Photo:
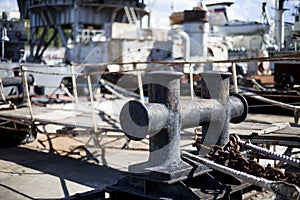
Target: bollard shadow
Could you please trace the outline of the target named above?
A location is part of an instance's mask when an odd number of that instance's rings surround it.
[[[183,181],[188,187],[194,189],[192,190],[199,195],[197,196],[202,197],[199,199],[230,199],[231,192],[235,192],[233,191],[232,190],[233,186],[240,186],[241,182],[238,181],[234,178],[225,174],[222,174],[223,177],[218,177],[218,175],[216,176],[217,171],[211,171],[211,172],[203,174],[199,176]]]
[[[78,188],[86,190],[102,190],[108,186],[116,183],[123,175],[123,173],[112,168],[82,161],[83,160],[58,155],[53,153],[46,153],[21,147],[0,148],[0,160],[15,163],[14,167],[4,170],[0,168],[0,180],[2,179],[0,187],[10,194],[13,193],[13,197],[20,197],[30,199],[35,199],[40,194],[39,200],[44,196],[45,191],[51,199],[52,197],[59,198],[63,198],[70,197]],[[55,196],[55,191],[51,191],[56,183],[55,188],[59,190],[58,197]],[[42,182],[43,186],[38,185],[34,182],[41,183],[41,178],[46,178],[45,182]],[[20,185],[25,185],[25,189],[21,191],[18,189]],[[17,177],[13,177],[11,173],[15,173]],[[56,185],[58,181],[61,185]],[[41,191],[37,192],[41,186]],[[48,176],[50,180],[46,180]],[[33,173],[28,173],[29,171]],[[70,182],[72,182],[72,187]]]

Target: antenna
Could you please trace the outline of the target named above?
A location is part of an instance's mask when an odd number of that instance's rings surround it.
[[[174,12],[178,11],[175,5],[174,0],[172,0],[171,3],[171,8],[172,12]]]
[[[175,10],[174,1],[172,1],[171,4],[171,9],[173,13]]]
[[[196,6],[203,7],[203,0],[199,0],[198,3],[198,5]]]
[[[266,6],[267,6],[267,2],[263,2],[262,5],[262,14],[261,19],[262,17],[262,22],[268,24],[269,25],[270,24],[270,20],[268,12]]]

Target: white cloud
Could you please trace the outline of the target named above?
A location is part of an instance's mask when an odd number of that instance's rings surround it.
[[[198,4],[199,0],[144,0],[147,5],[147,10],[152,9],[152,14],[151,18],[152,22],[152,26],[156,28],[169,28],[169,17],[173,11],[182,11],[187,9],[191,9]],[[228,13],[229,19],[252,20],[259,20],[261,13],[261,6],[262,2],[267,2],[267,6],[270,17],[274,19],[274,14],[275,0],[235,0],[233,5],[229,7]],[[18,10],[17,0],[0,0],[0,14],[4,11]],[[289,9],[285,13],[285,19],[288,21],[293,22],[293,17],[291,17],[292,13],[295,11],[294,8],[295,5],[299,5],[299,3],[295,1],[285,1],[285,7]],[[203,0],[203,2],[210,2],[213,0]],[[173,8],[171,7],[173,3]]]
[[[149,0],[144,2],[148,5],[147,8],[151,10],[151,23],[152,27],[165,29],[169,28],[169,16],[173,13],[171,12],[182,11],[187,9],[191,9],[198,4],[196,0],[185,1],[179,0],[166,0],[162,1],[156,0]]]
[[[151,18],[152,22],[152,26],[156,28],[169,28],[169,16],[171,15],[172,11],[182,11],[187,9],[191,9],[198,4],[199,0],[184,0],[186,1],[180,0],[149,0],[144,2],[149,5],[147,8],[151,8],[152,12]],[[239,20],[256,21],[260,20],[261,15],[262,11],[262,3],[267,1],[267,7],[270,18],[274,19],[275,0],[235,0],[233,5],[230,6],[228,10],[228,16],[230,20],[239,19]],[[285,19],[288,21],[293,22],[293,17],[291,17],[292,12],[294,11],[293,7],[295,6],[295,2],[291,1],[286,1],[284,6],[291,10],[285,11]],[[205,0],[202,2],[211,2],[211,0]],[[173,10],[171,8],[173,2]]]
[[[230,20],[238,19],[243,20],[248,20],[246,21],[253,20],[259,20],[261,13],[262,2],[258,0],[244,0],[241,2],[242,1],[237,1],[236,3],[229,7],[228,12],[228,16]]]
[[[18,10],[17,0],[0,0],[0,12],[2,16],[2,12],[5,11],[9,11]]]

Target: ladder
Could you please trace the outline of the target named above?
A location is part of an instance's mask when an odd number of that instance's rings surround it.
[[[137,17],[135,11],[133,7],[129,7],[125,6],[124,8],[129,24],[136,24],[137,20]]]

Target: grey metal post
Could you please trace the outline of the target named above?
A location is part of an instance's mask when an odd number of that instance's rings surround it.
[[[137,70],[137,80],[139,89],[140,99],[143,104],[144,102],[144,97],[143,86],[141,72],[138,67],[136,63],[133,63],[133,66],[134,70]]]
[[[194,81],[193,77],[194,69],[192,65],[193,64],[189,64],[189,70],[190,84],[190,93],[192,101],[194,98]]]
[[[213,107],[211,119],[209,124],[203,125],[202,130],[203,138],[202,142],[209,146],[213,144],[215,138],[219,138],[217,144],[222,146],[226,144],[229,140],[229,115],[228,111],[227,106],[229,99],[229,86],[230,88],[229,79],[232,73],[220,72],[208,72],[206,73],[202,73],[201,76],[203,80],[203,83],[201,91],[201,97],[207,99],[217,99],[221,105],[219,107],[220,111]],[[206,134],[213,134],[215,137],[208,138]]]
[[[22,73],[24,92],[25,97],[27,101],[28,106],[31,119],[32,123],[34,120],[34,119],[32,107],[30,96],[29,87],[28,85],[26,71],[25,72],[24,67],[21,65],[20,64],[21,73]]]
[[[71,75],[72,79],[73,91],[75,103],[76,111],[78,108],[78,98],[77,87],[76,80],[76,76],[75,72],[74,67],[73,65],[70,65]]]
[[[4,61],[4,52],[5,48],[4,45],[5,47],[5,42],[3,38],[4,34],[4,28],[2,31],[2,58]]]
[[[94,102],[94,97],[92,87],[90,75],[87,75],[87,79],[88,87],[90,98],[92,110],[93,121],[94,129],[95,134],[98,130],[96,118],[96,115],[94,111],[95,107]]]
[[[179,79],[182,75],[182,73],[174,72],[155,72],[150,74],[149,75],[150,81],[148,95],[149,103],[159,103],[164,105],[169,110],[167,119],[164,128],[154,135],[150,136],[150,152],[149,161],[153,163],[160,164],[167,164],[173,162],[179,163],[181,159],[180,158],[181,155],[179,146],[180,138],[181,121],[180,106],[180,79]],[[163,149],[163,151],[160,150]]]
[[[149,134],[150,136],[150,152],[149,161],[153,166],[157,166],[163,163],[168,164],[172,162],[180,162],[180,149],[179,147],[180,137],[179,133],[181,128],[180,99],[180,82],[179,78],[183,75],[179,72],[166,72],[160,71],[158,72],[152,72],[147,75],[150,83],[148,92],[149,104],[144,104],[138,101],[130,101],[123,106],[120,116],[120,120],[122,128],[127,136],[135,140],[140,140],[144,138]]]
[[[232,63],[232,67],[231,65],[232,69],[232,74],[233,78],[232,76],[234,87],[234,93],[237,94],[239,93],[238,88],[237,76],[236,67],[236,63]]]
[[[90,75],[87,75],[87,80],[89,93],[91,101],[92,113],[93,121],[93,125],[94,129],[92,133],[91,132],[93,139],[94,147],[98,147],[99,146],[98,135],[98,131],[97,122],[96,113],[94,111],[95,108],[94,103],[94,97],[92,87]]]

